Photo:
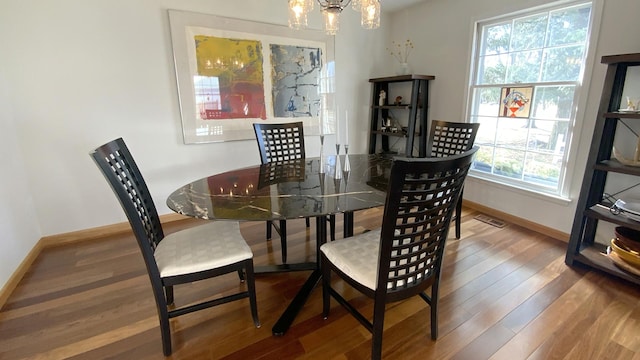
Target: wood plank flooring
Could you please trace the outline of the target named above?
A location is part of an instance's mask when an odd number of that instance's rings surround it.
[[[387,359],[640,359],[640,289],[635,285],[586,268],[569,268],[564,263],[565,244],[511,224],[498,228],[474,219],[475,211],[464,209],[461,241],[449,236],[441,287],[438,341],[429,338],[429,308],[417,298],[387,305],[382,355]],[[154,301],[144,265],[133,236],[125,234],[46,249],[39,256],[0,312],[0,359],[163,359],[160,334]],[[257,292],[261,329],[253,328],[247,299],[172,319],[173,359],[368,359],[370,351],[370,334],[334,301],[329,319],[321,318],[321,290],[317,287],[289,331],[283,337],[272,337],[271,327],[307,277],[309,272],[258,275]],[[228,293],[242,286],[234,274],[217,279],[176,287],[176,303],[184,304],[216,294]],[[264,241],[265,223],[242,223],[242,232],[254,251],[256,265],[280,262],[279,240]],[[314,230],[305,228],[304,220],[288,221],[290,262],[312,261],[315,257]],[[381,214],[380,208],[355,213],[355,233],[379,226]],[[344,286],[346,297],[365,313],[372,312],[372,302]],[[186,221],[164,227],[170,232],[192,225],[198,221]]]

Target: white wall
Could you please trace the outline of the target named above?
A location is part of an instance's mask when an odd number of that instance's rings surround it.
[[[29,186],[29,180],[26,174],[24,162],[20,151],[11,104],[7,101],[10,91],[5,78],[1,58],[0,60],[0,152],[3,156],[2,171],[0,177],[0,249],[0,289],[5,284],[13,272],[33,247],[41,235],[38,221]]]
[[[414,42],[415,49],[409,61],[414,72],[437,76],[431,87],[430,119],[464,121],[466,91],[474,22],[550,2],[541,0],[531,0],[516,2],[505,0],[470,1],[466,0],[430,0],[392,15],[390,38],[402,41],[408,37]],[[602,55],[640,52],[640,43],[637,36],[640,32],[640,24],[637,20],[640,9],[640,0],[606,0],[598,36],[593,72],[586,75],[588,88],[584,92],[589,94],[585,106],[579,110],[577,122],[582,123],[582,131],[577,133],[577,147],[571,158],[575,164],[570,187],[570,203],[511,189],[472,177],[468,178],[464,195],[466,199],[563,232],[570,233],[598,108],[606,67],[599,62]]]
[[[1,0],[0,5],[0,43],[3,74],[0,78],[0,110],[2,130],[0,140],[5,158],[0,184],[0,284],[4,284],[40,237],[127,221],[107,183],[89,157],[90,150],[119,136],[125,139],[143,172],[161,214],[171,213],[165,204],[166,197],[176,188],[194,179],[235,168],[260,163],[255,140],[194,145],[183,145],[168,20],[167,9],[177,9],[287,25],[286,0],[237,0],[231,1],[193,0]],[[384,30],[367,31],[361,28],[356,14],[349,9],[343,18],[342,31],[336,36],[337,83],[340,109],[349,109],[351,139],[366,139],[369,90],[368,78],[376,76],[372,54],[383,54],[383,45],[377,39]],[[307,153],[319,154],[319,141],[311,136],[307,141]],[[366,152],[366,141],[352,145],[352,152]],[[319,11],[311,20],[313,28],[321,28]],[[325,146],[329,147],[333,140],[328,138]]]

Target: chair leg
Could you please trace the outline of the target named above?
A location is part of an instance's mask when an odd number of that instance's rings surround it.
[[[382,357],[382,344],[383,328],[385,312],[385,305],[384,301],[376,301],[374,305],[373,323],[372,332],[372,341],[371,360],[380,360]]]
[[[237,271],[240,281],[241,282],[245,282],[245,276],[243,270],[239,270]]]
[[[168,305],[172,305],[174,302],[174,297],[173,286],[165,286],[165,289],[166,301]]]
[[[331,271],[329,267],[328,262],[323,254],[321,256],[322,286],[323,308],[322,315],[324,319],[328,318],[330,310],[330,293],[329,288],[330,290],[331,276]]]
[[[287,262],[287,237],[286,232],[287,234],[286,225],[286,220],[280,220],[280,230],[281,246],[282,262],[285,263]]]
[[[271,221],[267,221],[266,224],[266,236],[267,240],[270,240],[272,237],[272,223]]]
[[[431,336],[432,340],[436,340],[438,336],[438,293],[439,281],[435,281],[433,285],[432,285],[430,309],[431,315]]]
[[[256,328],[260,328],[261,325],[259,320],[257,306],[257,302],[255,284],[255,277],[253,264],[252,260],[248,260],[245,267],[246,271],[247,285],[249,296],[250,306],[253,320]]]
[[[170,331],[170,327],[169,320],[167,312],[165,307],[164,314],[160,314],[160,326],[162,342],[163,352],[165,356],[170,356],[172,352],[171,336]]]
[[[335,235],[336,227],[335,218],[335,214],[334,216],[333,214],[328,216],[328,219],[330,227],[330,237],[331,241],[335,241]]]
[[[154,296],[156,302],[160,326],[163,351],[164,356],[170,356],[172,352],[171,335],[168,310],[166,297],[168,298],[170,293],[173,299],[173,290],[172,286],[164,286],[159,278],[155,278],[151,277],[151,283]],[[167,294],[165,295],[164,289],[166,289]]]
[[[461,223],[462,203],[462,189],[460,195],[460,196],[456,205],[455,214],[456,212],[455,219],[455,231],[456,239],[460,239],[461,237]]]

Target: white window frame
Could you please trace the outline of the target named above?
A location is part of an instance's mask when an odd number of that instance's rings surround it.
[[[473,38],[469,66],[469,75],[466,93],[466,119],[472,122],[473,91],[476,87],[475,82],[478,75],[478,59],[481,48],[482,34],[482,27],[494,23],[499,23],[545,11],[549,11],[591,3],[591,26],[587,36],[588,40],[585,50],[585,64],[582,70],[582,82],[578,81],[575,94],[573,108],[566,140],[562,172],[559,178],[557,192],[553,192],[542,187],[538,187],[531,183],[471,169],[469,175],[473,177],[511,188],[515,190],[561,200],[570,201],[569,195],[571,190],[570,186],[573,181],[573,175],[575,171],[575,162],[577,155],[577,148],[583,128],[584,117],[596,114],[584,114],[587,103],[588,91],[594,64],[596,44],[600,26],[600,21],[602,14],[603,0],[570,0],[568,1],[559,1],[539,6],[482,19],[475,20],[473,31]]]

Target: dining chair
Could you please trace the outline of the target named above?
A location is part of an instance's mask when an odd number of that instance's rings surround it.
[[[255,327],[260,327],[257,309],[252,251],[241,235],[238,222],[226,221],[209,221],[205,224],[165,235],[151,195],[135,161],[122,138],[118,138],[97,148],[91,155],[110,185],[126,214],[141,251],[151,283],[159,318],[163,350],[164,355],[168,356],[172,353],[171,334],[169,319],[181,315],[248,297]],[[241,281],[246,281],[246,290],[194,304],[175,308],[173,286],[206,279],[237,271]]]
[[[294,122],[292,123],[254,123],[253,125],[260,154],[262,164],[282,162],[286,162],[299,159],[305,159],[304,131],[302,122]],[[287,263],[286,224],[286,220],[279,220],[278,225],[272,221],[267,221],[266,226],[266,237],[269,241],[272,237],[272,227],[280,235],[281,243],[281,254],[283,263]],[[330,234],[331,240],[335,240],[335,215],[331,215],[327,217],[330,226]],[[305,217],[306,227],[310,227],[310,219]]]
[[[427,157],[444,157],[461,153],[467,151],[472,148],[479,128],[480,123],[468,123],[433,120],[431,123],[431,128],[427,143]],[[456,208],[455,214],[452,220],[455,224],[455,235],[456,239],[460,239],[461,235],[461,217],[463,196],[461,192]]]
[[[478,148],[474,148],[466,152],[442,158],[406,158],[393,160],[381,228],[354,236],[344,241],[330,242],[320,246],[323,290],[323,317],[327,319],[330,311],[330,297],[334,298],[350,312],[372,335],[371,359],[380,359],[382,352],[382,340],[385,310],[385,304],[418,295],[430,306],[431,328],[431,337],[434,341],[437,337],[438,291],[445,245],[451,219],[474,155]],[[333,288],[331,278],[331,273],[336,273],[342,280],[361,293],[374,300],[372,322],[339,293],[347,291],[341,284]],[[430,296],[424,292],[431,287]]]

